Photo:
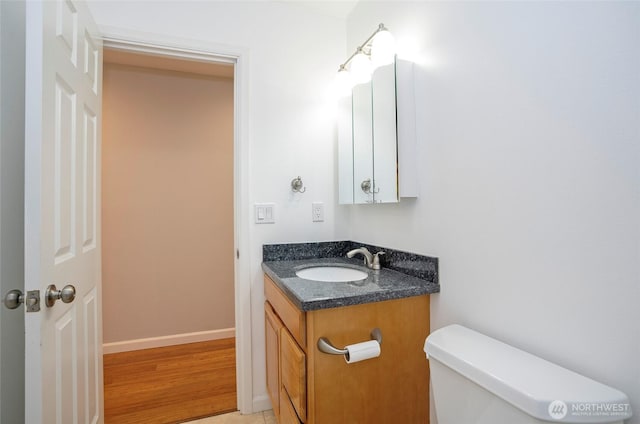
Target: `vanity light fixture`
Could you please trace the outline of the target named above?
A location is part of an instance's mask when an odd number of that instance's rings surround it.
[[[365,54],[362,48],[358,47],[356,54],[352,57],[351,62],[350,71],[351,79],[354,85],[370,82],[371,78],[373,69],[371,60],[369,55]]]
[[[335,85],[336,85],[337,93],[341,97],[345,97],[350,95],[352,87],[350,72],[346,69],[345,65],[341,65],[336,76]]]
[[[388,64],[393,62],[395,54],[395,43],[393,35],[381,22],[376,30],[362,45],[358,46],[356,50],[344,63],[340,65],[336,78],[336,83],[338,94],[344,96],[349,95],[353,86],[357,84],[365,83],[371,80],[371,75],[375,68]]]

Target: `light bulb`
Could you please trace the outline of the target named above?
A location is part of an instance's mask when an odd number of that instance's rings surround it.
[[[350,73],[343,67],[341,67],[336,75],[335,82],[335,86],[336,94],[340,97],[345,97],[351,95],[352,85],[352,81]]]
[[[359,49],[358,53],[355,55],[351,61],[350,71],[352,79],[354,85],[359,84],[365,83],[370,81],[373,68],[372,67],[371,61],[368,56]]]
[[[394,61],[395,51],[395,40],[393,36],[389,31],[385,29],[378,32],[374,37],[372,41],[371,52],[371,61],[374,67],[377,67],[392,63]]]

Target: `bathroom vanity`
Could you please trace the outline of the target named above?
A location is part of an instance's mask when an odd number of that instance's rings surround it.
[[[275,414],[280,424],[299,423],[319,424],[336,423],[427,423],[429,418],[429,372],[422,348],[429,331],[429,294],[440,291],[437,281],[429,281],[386,268],[376,271],[369,270],[356,259],[352,260],[336,255],[337,257],[267,261],[263,262],[264,277],[267,386]],[[307,267],[328,265],[360,268],[369,274],[363,281],[337,283],[305,280],[296,276],[296,272]],[[380,356],[348,364],[344,355],[325,353],[319,349],[318,340],[323,338],[338,349],[356,343],[371,340],[371,331],[377,328],[381,335]]]

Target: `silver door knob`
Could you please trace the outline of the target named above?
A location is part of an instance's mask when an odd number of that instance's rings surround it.
[[[4,298],[4,305],[9,309],[14,309],[18,308],[20,304],[24,303],[24,296],[22,290],[14,289],[7,292]]]
[[[76,291],[75,287],[72,285],[67,285],[60,290],[58,290],[54,284],[50,284],[47,288],[45,292],[45,303],[47,307],[52,307],[58,299],[65,303],[70,303],[75,299]]]
[[[3,300],[4,305],[9,309],[17,309],[21,304],[25,304],[26,312],[38,312],[40,309],[40,294],[39,290],[27,291],[25,295],[20,289],[14,289],[7,292]]]

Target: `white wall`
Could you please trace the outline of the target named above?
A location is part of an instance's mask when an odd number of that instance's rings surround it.
[[[417,61],[416,101],[420,198],[395,205],[350,207],[351,239],[440,257],[441,293],[432,297],[432,328],[459,322],[628,393],[636,416],[629,422],[640,423],[640,166],[640,2],[361,2],[347,19],[349,51],[361,42],[383,21],[397,37],[400,50]]]
[[[90,3],[97,24],[245,47],[250,51],[251,202],[276,201],[277,225],[251,226],[254,399],[265,399],[260,249],[263,242],[322,240],[349,237],[358,240],[440,257],[442,293],[432,298],[432,321],[434,329],[453,322],[465,324],[627,392],[637,413],[632,423],[640,423],[639,310],[640,211],[638,157],[640,94],[639,4],[630,2],[568,3],[442,3],[362,2],[348,18],[347,44],[349,52],[384,21],[417,62],[416,83],[421,194],[417,200],[395,205],[336,207],[334,126],[325,95],[336,66],[345,58],[344,22],[274,2],[104,2]],[[326,202],[326,223],[310,223],[310,202],[318,200]],[[289,181],[300,173],[309,191],[296,197],[288,191]],[[346,215],[351,231],[339,224]]]
[[[24,290],[24,194],[23,190],[24,178],[24,105],[25,7],[23,2],[8,2],[0,1],[0,297],[4,298],[7,291],[13,289]],[[5,309],[0,298],[0,390],[0,423],[15,423],[24,422],[24,371],[25,367],[24,352],[24,305],[14,310]]]
[[[336,212],[337,198],[334,166],[335,156],[335,126],[329,88],[335,72],[345,53],[345,29],[344,20],[311,13],[302,8],[277,2],[129,2],[108,2],[92,1],[89,5],[98,25],[227,45],[248,48],[250,65],[249,118],[251,161],[250,202],[276,202],[276,225],[252,225],[250,229],[252,294],[251,302],[254,406],[268,407],[265,383],[264,362],[263,282],[261,267],[262,243],[292,241],[328,240],[339,238],[341,232],[336,223],[345,222],[345,211]],[[325,205],[325,223],[311,223],[311,201],[323,201]],[[307,188],[306,194],[292,195],[289,182],[300,174]]]

